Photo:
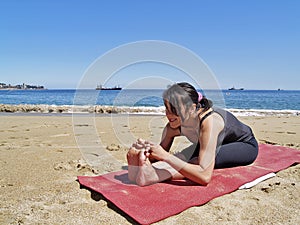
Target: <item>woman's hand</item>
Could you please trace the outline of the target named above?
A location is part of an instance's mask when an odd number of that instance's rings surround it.
[[[169,153],[162,148],[161,145],[151,145],[149,150],[148,152],[151,158],[153,158],[160,161],[163,161],[169,157]]]

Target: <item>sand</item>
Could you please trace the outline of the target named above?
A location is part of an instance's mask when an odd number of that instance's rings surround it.
[[[77,180],[77,175],[92,175],[101,174],[120,169],[126,165],[125,157],[128,146],[138,137],[159,141],[162,130],[166,120],[161,116],[152,116],[104,115],[95,117],[84,115],[73,118],[69,115],[57,114],[13,114],[5,113],[0,115],[0,197],[0,224],[134,224],[134,221],[101,197],[80,186]],[[267,180],[248,190],[239,190],[227,195],[217,198],[202,206],[190,208],[183,212],[159,222],[156,224],[300,224],[300,164],[277,173],[276,177]],[[251,126],[260,143],[276,144],[300,149],[300,116],[270,116],[266,117],[241,117],[240,119]],[[176,151],[189,143],[186,139],[180,138],[176,141],[176,147],[171,150]]]

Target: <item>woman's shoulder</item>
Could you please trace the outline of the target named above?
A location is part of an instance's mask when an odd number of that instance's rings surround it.
[[[230,112],[222,108],[216,107],[214,107],[212,108],[214,112],[216,112],[221,115],[229,113]]]
[[[224,121],[229,117],[235,117],[231,112],[225,109],[219,108],[215,108],[214,106],[213,110],[222,117]]]
[[[221,129],[222,128],[224,127],[224,123],[223,116],[219,114],[221,113],[216,113],[216,111],[215,110],[211,108],[211,109],[207,111],[203,114],[199,116],[200,122],[200,128],[203,128],[210,125],[216,127],[216,125],[220,125]]]

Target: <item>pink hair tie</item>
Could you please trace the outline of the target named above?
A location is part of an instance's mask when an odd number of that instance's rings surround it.
[[[202,100],[203,96],[199,91],[198,93],[198,102],[200,102]]]

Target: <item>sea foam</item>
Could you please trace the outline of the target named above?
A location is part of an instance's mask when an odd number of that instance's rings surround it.
[[[140,106],[136,107],[122,106],[116,106],[94,105],[79,106],[77,105],[46,105],[42,104],[38,105],[30,104],[14,105],[4,104],[0,104],[0,112],[11,113],[15,113],[19,112],[26,113],[67,113],[80,114],[84,113],[87,114],[91,113],[98,114],[122,114],[157,115],[165,115],[165,106],[156,107],[152,107]],[[300,115],[300,111],[296,110],[274,110],[252,109],[235,109],[231,108],[227,110],[233,113],[234,115],[243,117],[244,116],[296,116]]]

